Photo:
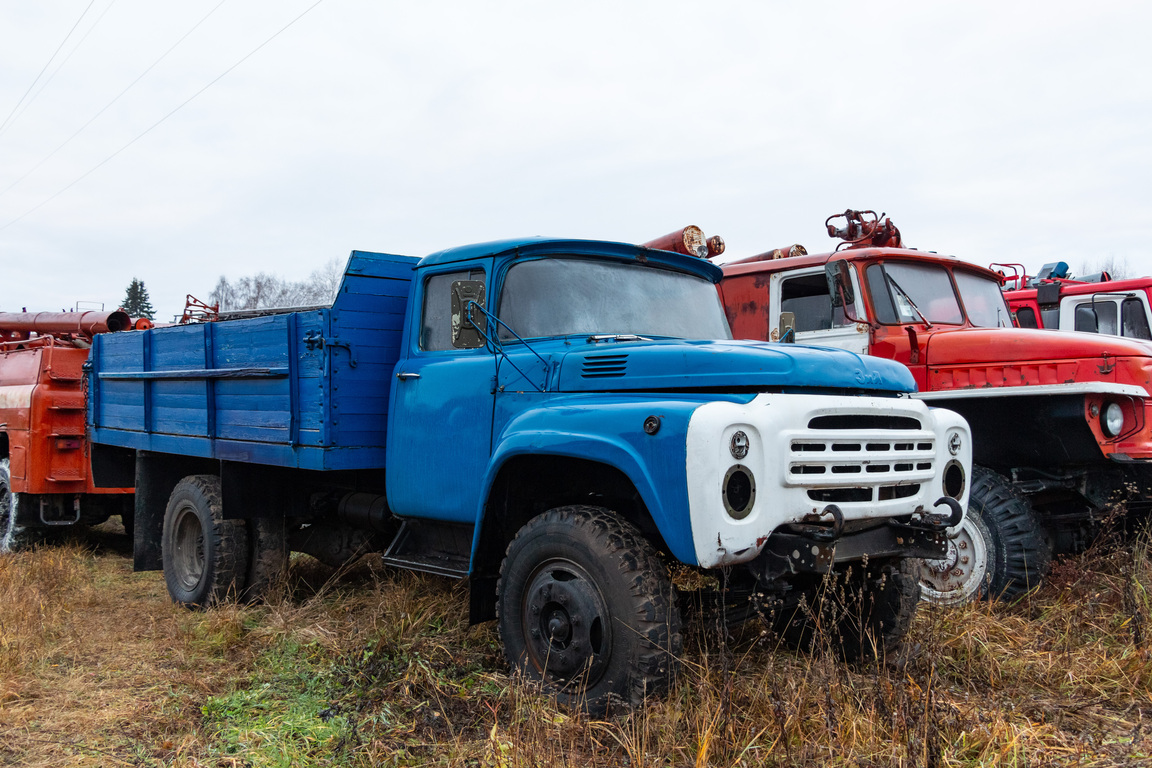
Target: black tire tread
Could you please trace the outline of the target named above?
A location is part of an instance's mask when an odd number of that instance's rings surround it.
[[[511,553],[517,542],[539,526],[558,525],[584,531],[592,542],[598,542],[600,551],[627,578],[627,589],[632,596],[634,613],[638,618],[636,630],[644,642],[644,649],[638,654],[626,684],[605,696],[597,697],[561,692],[560,701],[570,705],[580,704],[593,714],[602,714],[617,697],[632,706],[639,705],[646,695],[658,695],[668,689],[678,673],[683,644],[680,615],[666,567],[652,546],[634,526],[607,509],[593,506],[571,505],[548,510],[532,520],[519,531],[507,548]],[[496,594],[504,595],[507,557],[501,567]],[[497,600],[497,620],[501,627],[502,601]]]
[[[0,462],[0,484],[7,490],[8,502],[8,507],[0,516],[0,553],[18,552],[30,549],[43,539],[41,531],[24,527],[17,522],[18,512],[17,506],[18,502],[17,494],[12,493],[9,457],[4,457]]]
[[[990,599],[1015,599],[1042,582],[1048,571],[1052,556],[1050,544],[1045,537],[1030,503],[1005,477],[985,467],[975,466],[973,472],[973,482],[970,494],[969,513],[979,514],[992,536],[992,550],[989,554],[986,589],[982,589],[981,596]]]
[[[260,602],[270,597],[275,590],[284,585],[288,568],[289,553],[284,519],[259,517],[248,519],[248,541],[249,547],[248,568],[244,588],[243,598],[247,602]]]

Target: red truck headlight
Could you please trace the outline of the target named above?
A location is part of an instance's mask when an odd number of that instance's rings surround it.
[[[1113,438],[1119,435],[1123,431],[1124,425],[1124,416],[1122,407],[1118,403],[1110,402],[1104,408],[1101,413],[1100,420],[1100,425],[1103,432],[1108,437]]]

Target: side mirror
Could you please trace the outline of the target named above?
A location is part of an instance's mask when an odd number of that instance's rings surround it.
[[[471,302],[483,307],[485,300],[485,286],[483,281],[469,281],[454,281],[451,286],[451,322],[453,347],[459,349],[472,349],[482,347],[486,342],[487,318],[483,313],[478,311],[468,312]]]
[[[779,337],[779,341],[783,343],[795,343],[795,313],[790,311],[780,312]]]
[[[833,307],[854,307],[855,300],[853,286],[850,273],[850,268],[846,260],[836,260],[826,264],[825,268],[826,278]]]

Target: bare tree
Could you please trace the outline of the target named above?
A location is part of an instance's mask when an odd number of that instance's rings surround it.
[[[1113,280],[1125,279],[1133,276],[1132,271],[1128,263],[1127,257],[1118,257],[1114,252],[1104,257],[1098,257],[1081,263],[1080,275],[1089,275],[1107,271]]]
[[[329,304],[334,300],[343,275],[343,266],[340,260],[333,258],[303,281],[288,281],[276,275],[263,272],[231,281],[222,275],[209,297],[209,304],[218,304],[220,311],[261,309]]]

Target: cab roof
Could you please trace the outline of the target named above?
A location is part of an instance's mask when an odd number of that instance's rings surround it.
[[[701,258],[624,243],[606,241],[539,237],[528,237],[467,245],[438,251],[423,258],[418,265],[422,268],[482,258],[509,256],[538,256],[547,255],[570,256],[585,256],[639,263],[696,275],[715,283],[719,282],[723,274],[719,267]]]
[[[775,259],[767,258],[759,260],[755,257],[735,260],[721,265],[726,276],[772,272],[823,265],[831,261],[840,260],[863,261],[886,258],[901,258],[923,262],[933,262],[952,265],[957,265],[994,276],[994,272],[980,265],[961,260],[954,256],[913,249],[903,248],[866,247],[846,249],[833,252]]]

